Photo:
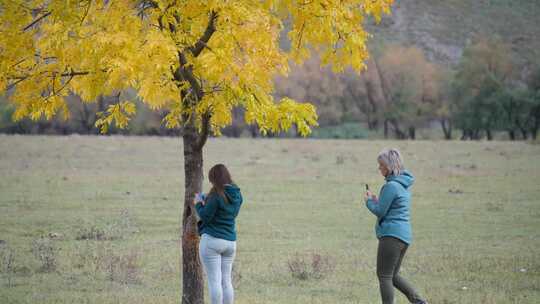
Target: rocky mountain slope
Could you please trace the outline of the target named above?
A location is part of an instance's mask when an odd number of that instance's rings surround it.
[[[376,25],[372,22],[367,26],[374,36],[370,44],[371,48],[376,50],[378,46],[392,44],[414,45],[423,49],[429,59],[439,63],[454,65],[459,61],[464,47],[476,38],[481,37],[500,39],[511,46],[516,64],[525,65],[539,62],[540,54],[540,0],[535,0],[396,0],[391,16],[385,16],[380,24]]]

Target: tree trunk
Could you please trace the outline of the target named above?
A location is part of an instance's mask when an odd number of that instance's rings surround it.
[[[408,131],[410,139],[411,139],[415,140],[415,128],[411,126],[412,127],[409,127]]]
[[[184,207],[182,219],[182,279],[183,285],[182,300],[182,304],[204,304],[204,283],[198,248],[199,240],[196,212],[192,204],[195,194],[202,190],[203,172],[203,160],[202,147],[198,147],[198,132],[192,120],[186,124],[183,130],[184,163],[185,179],[185,188]]]
[[[515,131],[513,130],[508,130],[509,137],[511,141],[514,141],[515,139]]]
[[[447,140],[451,140],[452,138],[452,126],[451,121],[447,120],[443,118],[440,120],[444,135],[445,139]],[[448,125],[447,123],[448,121]]]
[[[480,140],[480,129],[474,129],[476,130],[472,131],[472,135],[471,140]]]
[[[462,135],[461,140],[468,140],[466,139],[472,140],[474,139],[473,132],[471,129],[463,129],[462,131]]]
[[[537,138],[537,132],[540,127],[540,111],[539,107],[537,107],[534,112],[534,123],[532,128],[531,129],[531,135],[533,140],[536,140]]]
[[[526,140],[528,139],[528,132],[525,128],[521,127],[520,128],[520,129],[523,139]]]
[[[374,59],[371,58],[366,61],[367,69],[363,77],[366,90],[367,100],[365,111],[368,121],[368,126],[370,130],[374,130],[378,129],[379,125],[380,115],[380,109],[384,108],[386,101],[383,90],[381,77],[379,72],[378,67]]]
[[[393,119],[389,121],[391,124],[394,130],[395,134],[398,140],[399,139],[406,139],[406,135],[404,131],[403,132],[399,126],[399,123],[394,119]]]
[[[490,141],[493,140],[493,136],[491,131],[490,129],[486,129],[486,133],[487,139],[488,140]]]
[[[388,131],[389,129],[388,122],[389,124],[388,120],[385,120],[384,123],[384,138],[387,139],[388,139]]]
[[[191,65],[189,65],[187,52],[196,57],[202,52],[215,30],[215,24],[218,14],[213,10],[209,16],[209,23],[203,35],[195,44],[184,51],[178,53],[179,66],[173,73],[175,79],[181,81],[187,81],[190,86],[191,94],[187,94],[186,90],[181,90],[181,99],[184,104],[192,106],[192,115],[183,114],[184,123],[183,130],[184,163],[185,177],[185,186],[184,209],[182,219],[182,280],[183,284],[182,297],[182,304],[204,304],[204,284],[201,264],[199,258],[199,238],[197,224],[197,215],[192,204],[195,194],[202,190],[203,166],[203,160],[202,149],[207,139],[209,130],[210,112],[202,115],[202,127],[200,135],[195,124],[195,105],[202,100],[204,95],[202,83],[195,76]]]

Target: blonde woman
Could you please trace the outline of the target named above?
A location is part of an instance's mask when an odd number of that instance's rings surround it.
[[[412,234],[410,220],[410,188],[414,182],[412,174],[405,170],[401,155],[397,149],[384,149],[377,157],[380,173],[385,179],[385,183],[381,189],[378,197],[367,190],[365,196],[366,207],[377,217],[376,228],[376,235],[379,241],[377,256],[377,272],[382,300],[382,304],[394,304],[394,298],[394,286],[407,297],[410,303],[423,304],[428,303],[420,297],[409,282],[399,275],[400,266],[406,252],[412,241]]]

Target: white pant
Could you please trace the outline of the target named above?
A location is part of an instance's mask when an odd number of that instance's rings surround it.
[[[207,276],[211,304],[232,304],[234,299],[234,293],[231,278],[233,261],[234,261],[236,249],[236,242],[213,237],[207,234],[203,234],[199,244],[199,255]]]

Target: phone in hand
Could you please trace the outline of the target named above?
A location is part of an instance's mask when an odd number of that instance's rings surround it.
[[[196,194],[195,198],[196,202],[200,202],[204,201],[205,197],[204,193],[196,193]]]
[[[366,191],[367,191],[371,190],[369,189],[369,185],[366,183],[365,185]]]

